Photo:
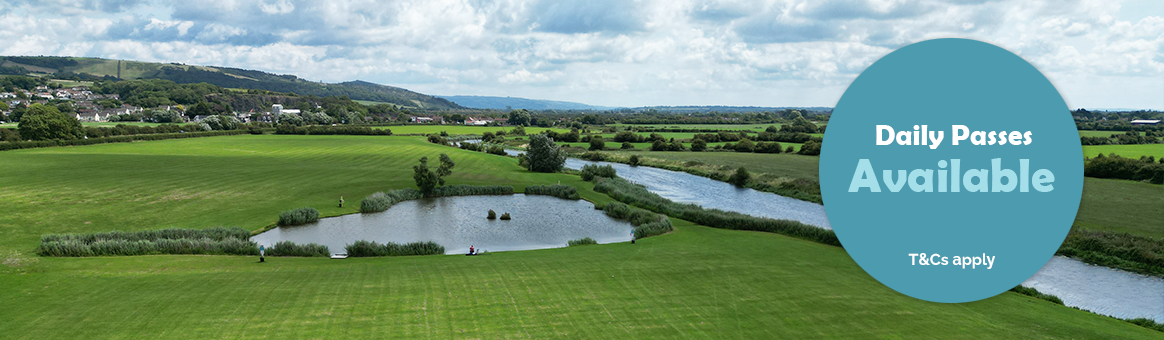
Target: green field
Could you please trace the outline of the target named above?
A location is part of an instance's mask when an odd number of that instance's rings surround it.
[[[275,258],[261,265],[254,257],[218,256],[154,256],[86,258],[45,258],[21,267],[0,266],[0,329],[4,338],[486,338],[982,338],[1159,338],[1160,333],[1117,320],[1011,293],[972,303],[948,304],[925,302],[891,291],[863,272],[842,249],[773,234],[712,229],[675,220],[677,231],[640,242],[532,251],[508,252],[475,257],[455,256],[348,259]],[[355,212],[356,203],[340,210],[334,204],[341,194],[351,203],[374,191],[412,186],[411,168],[416,158],[446,153],[457,162],[450,184],[545,184],[557,182],[577,186],[586,199],[602,202],[610,200],[574,175],[529,173],[516,165],[516,159],[433,145],[419,137],[243,135],[0,152],[0,251],[32,251],[42,233],[218,226],[223,225],[259,229],[273,222],[280,211],[312,205],[326,215]]]
[[[1092,229],[1111,230],[1159,238],[1164,238],[1164,186],[1126,180],[1085,178],[1082,200],[1074,225]]]
[[[1158,159],[1164,157],[1164,144],[1140,144],[1136,145],[1107,145],[1083,146],[1083,152],[1085,157],[1094,157],[1101,153],[1105,155],[1114,153],[1124,157],[1140,158],[1142,156],[1153,156]]]
[[[396,126],[384,126],[375,128],[388,128],[395,134],[438,134],[443,131],[451,135],[480,135],[486,132],[509,131],[514,128],[510,126],[495,127],[477,126],[450,125],[400,125]],[[553,130],[559,132],[570,132],[570,129],[551,128],[525,127],[527,134],[536,134],[548,130]]]

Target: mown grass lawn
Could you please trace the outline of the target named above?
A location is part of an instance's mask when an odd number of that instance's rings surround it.
[[[794,338],[1158,338],[1160,333],[1116,320],[1011,293],[972,303],[948,304],[925,302],[893,292],[864,273],[841,249],[770,234],[719,230],[677,222],[677,232],[639,242],[533,251],[495,253],[485,256],[434,256],[405,258],[323,259],[275,258],[261,264],[253,257],[203,256],[162,256],[41,260],[23,274],[0,275],[0,298],[7,304],[0,312],[0,325],[6,338],[463,338]]]
[[[1159,333],[1127,323],[1012,293],[967,304],[928,303],[893,292],[864,273],[842,249],[772,234],[711,229],[676,220],[677,231],[640,242],[493,254],[478,257],[452,256],[346,259],[273,258],[261,264],[253,257],[217,256],[161,256],[78,258],[40,258],[18,267],[0,266],[0,338],[561,338],[1018,338],[1159,338]],[[512,159],[429,144],[420,137],[246,135],[0,152],[0,246],[0,250],[32,251],[40,234],[48,233],[237,225],[256,230],[274,221],[278,212],[302,206],[317,206],[325,216],[353,212],[359,199],[372,191],[412,186],[411,167],[419,157],[448,153],[456,163],[452,184],[546,184],[560,182],[578,187],[585,198],[600,202],[610,201],[574,175],[528,173]],[[350,202],[344,209],[334,206],[341,194]]]

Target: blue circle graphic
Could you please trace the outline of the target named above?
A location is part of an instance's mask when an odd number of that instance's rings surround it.
[[[827,126],[819,164],[822,195],[829,221],[847,252],[869,274],[895,291],[923,300],[951,303],[973,301],[991,297],[1018,285],[1039,270],[1061,245],[1076,215],[1082,191],[1083,159],[1079,136],[1067,106],[1053,85],[1034,67],[1016,55],[989,43],[963,39],[936,39],[912,44],[889,54],[872,64],[851,84],[837,104]]]

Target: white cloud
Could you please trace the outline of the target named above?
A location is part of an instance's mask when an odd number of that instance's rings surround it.
[[[190,1],[167,4],[117,0],[66,5],[28,1],[1,4],[0,52],[7,54],[77,55],[250,68],[332,82],[360,79],[436,94],[502,95],[577,101],[610,106],[701,104],[782,106],[787,105],[831,106],[862,69],[896,48],[926,39],[956,37],[988,41],[1018,54],[1047,74],[1074,107],[1164,107],[1164,13],[1125,13],[1120,2],[1103,0],[968,1],[964,0],[768,0],[764,1],[666,0],[615,1],[415,0],[385,2],[366,0],[234,0],[212,4]]]

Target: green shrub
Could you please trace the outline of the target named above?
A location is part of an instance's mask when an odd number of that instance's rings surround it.
[[[287,257],[329,257],[331,254],[327,246],[311,243],[299,245],[289,241],[282,241],[265,250],[266,256]]]
[[[634,238],[639,239],[664,234],[672,230],[672,226],[669,219],[666,215],[657,214],[641,209],[635,208],[619,202],[612,202],[605,205],[602,209],[607,215],[613,218],[627,221],[635,226],[634,233]]]
[[[1055,254],[1082,259],[1086,263],[1118,268],[1135,272],[1153,275],[1164,275],[1164,238],[1155,238],[1134,235],[1122,232],[1090,230],[1075,227],[1071,230]]]
[[[452,185],[450,186],[444,186],[435,188],[432,195],[434,197],[462,196],[485,195],[512,195],[515,189],[511,186],[483,186],[461,185]]]
[[[589,237],[573,240],[568,241],[568,246],[572,246],[591,245],[598,244],[595,240]]]
[[[1086,159],[1084,169],[1084,175],[1088,177],[1103,178],[1109,178],[1142,181],[1146,181],[1153,184],[1164,184],[1164,164],[1155,163],[1154,159],[1146,158],[1137,159],[1121,157],[1115,154],[1107,156],[1100,155],[1099,157]]]
[[[392,190],[385,192],[377,192],[370,195],[361,201],[361,212],[366,213],[385,211],[393,205],[400,202],[421,198],[423,195],[420,191],[409,188],[405,189]]]
[[[618,201],[651,211],[694,222],[701,225],[725,229],[773,232],[829,245],[840,246],[840,242],[833,231],[791,220],[763,218],[714,209],[705,209],[697,205],[675,203],[621,178],[599,178],[596,182],[594,190],[600,193],[604,193]],[[610,209],[618,204],[612,203],[607,205],[606,209]]]
[[[488,148],[487,153],[497,155],[505,156],[507,154],[506,153],[503,147],[497,145],[493,145]]]
[[[746,186],[751,176],[749,172],[743,167],[739,167],[736,172],[729,177],[728,182],[734,184],[738,186]]]
[[[103,240],[154,241],[161,239],[199,239],[206,238],[217,241],[229,239],[248,240],[251,235],[250,231],[239,227],[215,227],[204,229],[169,229],[147,230],[132,232],[115,231],[81,234],[50,234],[42,235],[42,243],[70,241],[79,241],[85,243],[91,243]]]
[[[319,213],[316,209],[309,207],[303,207],[281,213],[279,216],[278,223],[279,226],[290,226],[299,225],[317,222],[319,219]]]
[[[591,181],[597,177],[612,178],[617,176],[616,170],[610,165],[603,165],[587,164],[582,167],[580,175],[584,181]]]
[[[1020,294],[1030,296],[1052,302],[1061,305],[1065,304],[1061,299],[1053,295],[1043,293],[1034,288],[1018,285],[1009,290]]]
[[[492,220],[496,219],[497,217],[497,216],[494,210],[490,209],[487,214],[487,219]]]
[[[574,187],[568,185],[554,184],[556,185],[529,186],[525,187],[524,192],[528,195],[541,195],[552,196],[565,199],[570,199],[575,200],[580,199],[580,196]]]
[[[371,241],[360,240],[346,246],[345,251],[349,257],[367,257],[400,256],[433,255],[440,255],[445,253],[445,248],[437,243],[431,241],[425,242],[416,242],[404,244],[399,244],[390,242],[383,244]]]
[[[631,155],[629,159],[629,165],[633,166],[637,166],[642,163],[639,155]]]
[[[501,220],[511,220],[511,217],[509,213],[507,212],[505,213],[504,213],[498,218]]]

